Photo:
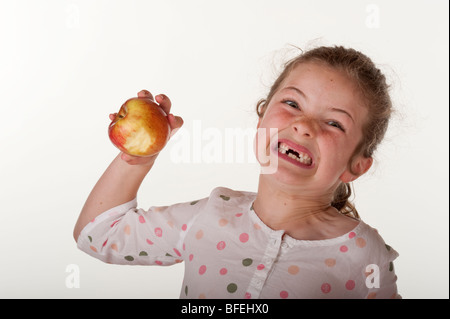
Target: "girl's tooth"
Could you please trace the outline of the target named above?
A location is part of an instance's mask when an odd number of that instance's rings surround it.
[[[287,152],[290,148],[285,144],[284,143],[280,143],[278,150],[280,153],[285,154],[289,157],[296,160],[301,163],[308,165],[310,165],[312,161],[310,157],[307,154],[303,153],[297,153],[299,154],[298,157],[292,153],[287,153]]]

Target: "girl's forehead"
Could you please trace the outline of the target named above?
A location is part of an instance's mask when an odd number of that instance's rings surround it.
[[[280,87],[281,90],[291,87],[298,89],[304,94],[306,98],[327,98],[340,101],[346,104],[351,104],[355,103],[360,105],[362,101],[362,96],[360,91],[354,80],[342,70],[327,65],[323,63],[309,62],[302,62],[297,65],[287,76]]]
[[[345,72],[334,67],[326,65],[325,63],[313,62],[302,62],[295,66],[287,76],[285,82],[301,80],[305,80],[312,81],[310,80],[323,81],[333,83],[338,82],[349,85],[353,85],[353,82],[348,75],[345,74]]]

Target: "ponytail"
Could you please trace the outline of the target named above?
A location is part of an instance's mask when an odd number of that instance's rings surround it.
[[[350,217],[358,219],[360,218],[358,213],[355,207],[349,200],[352,193],[350,183],[341,183],[336,190],[334,194],[334,198],[331,204],[331,206],[337,209],[341,213]]]

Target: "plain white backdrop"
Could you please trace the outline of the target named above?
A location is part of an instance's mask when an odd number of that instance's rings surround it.
[[[254,109],[257,101],[266,94],[282,63],[297,52],[294,46],[305,49],[319,45],[342,45],[360,50],[370,56],[386,74],[392,86],[392,95],[397,111],[385,141],[376,155],[373,170],[355,183],[355,203],[363,219],[378,230],[388,244],[401,254],[395,263],[400,294],[405,298],[449,298],[449,292],[449,73],[449,2],[444,0],[383,1],[379,0],[305,1],[300,0],[154,1],[0,0],[0,148],[0,298],[178,298],[183,276],[183,265],[167,267],[130,267],[103,264],[78,250],[72,236],[73,227],[84,202],[98,178],[118,152],[107,138],[108,114],[116,112],[124,101],[145,87],[155,94],[166,93],[173,102],[173,113],[184,117],[186,133],[194,136],[194,123],[201,124],[202,131],[212,128],[224,133],[227,129],[256,127],[257,119]],[[141,207],[170,204],[205,197],[216,186],[256,191],[259,169],[255,163],[191,162],[175,163],[170,151],[178,141],[172,140],[141,187],[138,199]]]

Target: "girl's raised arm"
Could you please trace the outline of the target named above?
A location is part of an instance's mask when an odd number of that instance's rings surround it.
[[[132,200],[136,198],[138,190],[143,180],[152,167],[157,156],[145,157],[136,157],[121,153],[112,162],[100,178],[92,190],[85,203],[80,214],[74,229],[73,235],[76,241],[82,229],[93,219],[105,211],[109,209]],[[182,126],[183,122],[181,118],[170,114],[171,101],[164,95],[157,95],[156,100],[163,109],[168,115],[168,120],[171,127],[172,135],[176,130]],[[148,97],[153,98],[150,92],[143,90],[138,93],[138,97]],[[116,114],[112,114],[109,118],[113,119]]]

